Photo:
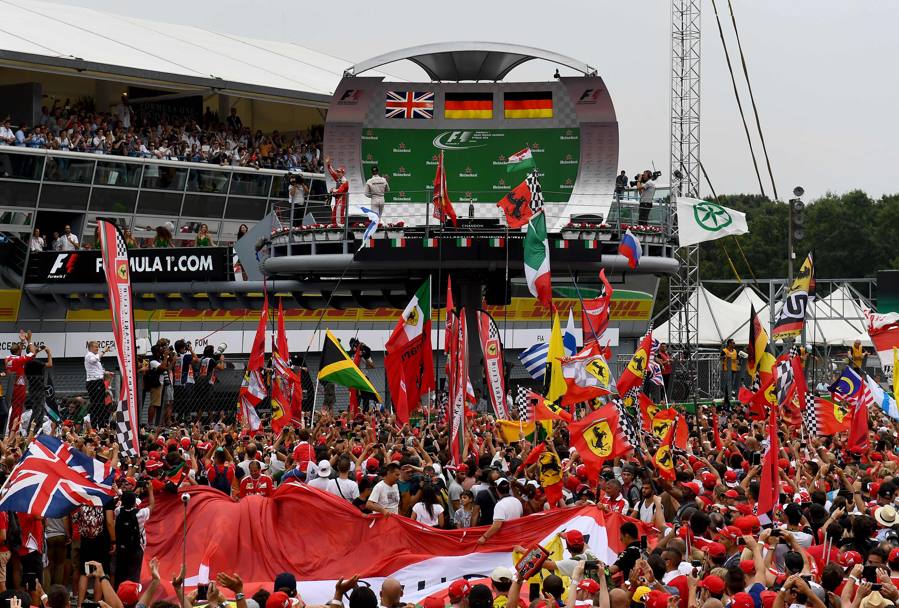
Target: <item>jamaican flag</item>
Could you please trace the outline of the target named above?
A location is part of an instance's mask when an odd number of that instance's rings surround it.
[[[349,388],[355,389],[374,394],[379,402],[383,401],[369,380],[343,349],[331,331],[326,329],[326,337],[322,352],[320,369],[317,377],[319,381],[326,381]]]

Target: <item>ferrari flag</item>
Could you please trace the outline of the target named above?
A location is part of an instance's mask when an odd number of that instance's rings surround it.
[[[604,357],[600,354],[598,344],[594,341],[587,346],[574,356],[565,358],[561,360],[562,374],[568,387],[562,398],[562,405],[568,405],[591,400],[611,393],[611,371]]]
[[[601,407],[580,420],[569,424],[570,446],[576,449],[580,457],[588,469],[598,472],[604,462],[627,454],[633,449],[620,425],[618,411],[614,404],[608,404]]]
[[[652,348],[652,333],[650,330],[643,338],[639,344],[637,350],[632,357],[626,368],[618,379],[617,388],[618,393],[623,396],[633,388],[641,386],[643,381],[649,359],[649,354]]]

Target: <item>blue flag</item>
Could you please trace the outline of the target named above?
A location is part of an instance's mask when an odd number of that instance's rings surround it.
[[[852,368],[847,366],[843,371],[841,375],[828,389],[831,392],[840,396],[845,399],[855,397],[861,390],[864,381],[860,375]]]

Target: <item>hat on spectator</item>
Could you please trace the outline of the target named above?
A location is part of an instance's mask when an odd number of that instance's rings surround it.
[[[585,591],[589,594],[593,595],[600,591],[600,586],[598,582],[592,579],[586,578],[578,582],[577,589]]]
[[[751,558],[747,560],[741,560],[739,564],[740,569],[747,574],[755,574],[756,570],[755,563]]]
[[[150,451],[148,454],[148,459],[153,460],[159,460],[160,456],[159,452],[154,450],[155,451]]]
[[[632,601],[639,603],[645,603],[646,597],[652,590],[647,586],[638,586],[635,590],[632,596]]]
[[[367,470],[372,471],[376,470],[380,468],[380,462],[376,457],[371,457],[366,460],[365,467]]]
[[[753,508],[751,504],[747,503],[739,503],[735,507],[740,514],[745,516],[752,515]]]
[[[578,530],[570,530],[565,532],[563,536],[568,546],[583,547],[585,546],[585,539],[582,533]]]
[[[692,482],[682,483],[682,487],[690,490],[693,494],[698,496],[700,494],[700,490],[699,486],[696,482]]]
[[[576,467],[575,472],[576,476],[583,481],[586,481],[588,477],[588,473],[586,465],[581,464]]]
[[[862,600],[860,604],[860,608],[886,608],[889,606],[893,606],[893,602],[887,599],[881,595],[880,591],[871,591],[871,593]]]
[[[731,488],[735,488],[739,485],[737,481],[737,475],[736,471],[728,469],[724,475],[724,480],[726,485]]]
[[[182,437],[180,441],[180,444],[183,449],[189,449],[192,443],[190,438],[188,437]]]
[[[446,469],[451,471],[467,473],[469,469],[466,463],[462,463],[456,466],[447,466]]]
[[[278,591],[271,594],[266,601],[266,608],[290,608],[290,597],[284,592]]]
[[[116,592],[119,598],[125,606],[132,606],[137,604],[139,599],[142,588],[140,584],[132,581],[124,581],[120,583]]]
[[[213,448],[211,442],[199,442],[196,446],[198,450],[208,451]]]
[[[738,592],[732,596],[731,600],[731,608],[755,608],[754,600],[750,594],[745,592]]]
[[[514,572],[510,568],[502,566],[498,566],[492,571],[490,576],[491,580],[497,582],[512,581],[514,576]]]
[[[895,508],[891,505],[887,505],[879,508],[875,511],[874,516],[875,519],[879,525],[885,528],[889,528],[893,526],[897,523],[897,513]]]
[[[736,543],[741,536],[743,536],[741,529],[735,526],[731,525],[732,526],[727,526],[718,531],[718,536],[726,539],[734,543]]]
[[[863,564],[864,560],[861,554],[858,551],[850,550],[843,553],[840,558],[840,562],[844,567],[849,568],[857,564]]]
[[[709,488],[714,487],[717,483],[717,477],[713,473],[709,472],[703,472],[700,477],[702,483],[704,487]]]
[[[722,557],[726,555],[726,549],[724,545],[718,542],[709,542],[706,546],[705,550],[711,558],[715,558]]]
[[[648,593],[645,598],[645,602],[646,608],[666,608],[669,599],[673,595],[657,590],[653,590]]]
[[[448,589],[448,593],[451,603],[456,603],[452,600],[458,600],[468,596],[471,591],[471,586],[468,580],[464,579],[459,579],[450,584]]]
[[[714,575],[708,575],[700,581],[699,586],[708,590],[712,595],[720,595],[724,593],[725,587],[725,582],[721,577]]]
[[[772,608],[775,601],[777,597],[777,592],[769,590],[765,590],[761,592],[760,597],[762,604],[763,608]]]
[[[401,461],[403,457],[402,453],[398,452],[394,452],[391,456],[391,460],[392,462],[396,462]]]
[[[493,604],[493,595],[490,588],[483,584],[477,584],[472,586],[468,597],[468,603],[470,608],[491,608]]]
[[[729,489],[723,493],[726,498],[733,499],[738,499],[740,496],[739,492],[733,489]]]
[[[754,515],[746,515],[735,518],[733,521],[733,525],[740,529],[745,534],[754,534],[760,529],[761,525],[759,518]]]
[[[317,471],[319,477],[323,478],[327,478],[331,476],[332,470],[331,463],[327,460],[322,459],[316,467]]]
[[[296,596],[296,579],[294,574],[287,572],[283,572],[275,576],[273,587],[273,590],[276,591],[283,588],[288,589],[287,594],[291,597]],[[269,604],[267,603],[266,608],[270,608]]]
[[[899,563],[899,547],[894,547],[890,552],[888,558],[888,562],[892,567],[894,563]],[[896,569],[898,568],[893,568]]]
[[[351,451],[353,455],[357,457],[361,455],[363,450],[362,446],[357,446],[353,447]]]
[[[158,436],[156,440],[156,444],[161,447],[165,446],[166,442],[164,437],[162,436]]]
[[[145,467],[148,472],[154,472],[161,469],[165,466],[161,461],[155,460],[151,460],[146,463]]]

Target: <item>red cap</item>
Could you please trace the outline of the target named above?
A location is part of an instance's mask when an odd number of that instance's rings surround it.
[[[879,452],[871,452],[869,458],[870,456],[871,461],[873,461],[878,462],[883,461],[883,454]]]
[[[724,479],[726,483],[737,483],[737,476],[736,471],[732,470],[727,470],[724,475]]]
[[[401,461],[403,457],[402,453],[398,452],[394,452],[391,457],[391,462],[396,462]]]
[[[761,528],[761,524],[758,517],[754,515],[746,515],[735,518],[733,521],[733,525],[740,529],[745,534],[753,534]]]
[[[468,596],[471,590],[471,586],[468,580],[464,579],[460,579],[452,582],[448,589],[448,594],[451,600],[451,602],[453,598],[460,599]]]
[[[374,457],[371,457],[366,460],[365,466],[367,470],[376,470],[380,468],[380,463],[378,459]]]
[[[212,449],[212,445],[211,442],[199,442],[196,446],[198,450],[208,451]]]
[[[760,600],[761,598],[763,608],[772,608],[775,601],[777,597],[777,592],[769,590],[763,590],[760,595]]]
[[[755,574],[756,570],[755,564],[753,560],[741,560],[739,564],[740,569],[747,574]]]
[[[165,438],[161,436],[158,436],[156,440],[156,444],[161,447],[164,446],[165,446]]]
[[[189,449],[191,446],[191,439],[188,437],[182,437],[180,441],[180,444],[183,449]]]
[[[723,493],[726,498],[734,499],[738,499],[740,496],[739,492],[733,489],[729,489]]]
[[[136,486],[138,484],[137,483],[136,479],[132,476],[126,476],[125,479],[126,483],[127,483],[132,486]]]
[[[718,531],[718,536],[729,540],[735,543],[738,541],[739,537],[743,536],[741,529],[735,526],[727,526]]]
[[[583,481],[586,481],[588,478],[588,474],[586,465],[581,464],[576,467],[575,472],[576,476]]]
[[[899,561],[899,547],[892,549],[888,557],[888,562],[892,563],[898,561]]]
[[[735,507],[740,514],[746,516],[752,515],[753,509],[752,505],[748,503],[738,503]]]
[[[566,478],[565,484],[565,488],[572,492],[576,492],[577,488],[582,484],[581,480],[576,476],[570,476]]]
[[[698,496],[700,494],[700,490],[699,485],[695,482],[689,482],[682,484],[683,487],[691,490],[694,494]]]
[[[851,567],[855,565],[864,563],[862,556],[858,551],[850,550],[843,553],[840,558],[841,562],[844,567]]]
[[[732,596],[731,600],[731,608],[754,608],[754,601],[751,595],[745,592],[738,592]]]
[[[140,584],[132,581],[124,581],[118,586],[117,595],[124,605],[129,606],[137,604],[142,588]]]
[[[583,535],[580,531],[576,530],[570,530],[565,532],[563,536],[568,546],[572,546],[581,547],[585,546],[585,539]]]
[[[158,451],[150,451],[148,454],[148,459],[153,460],[160,460],[160,455]]]
[[[881,487],[881,482],[872,482],[869,486],[868,494],[873,497],[877,496]]]
[[[353,447],[351,451],[353,455],[357,457],[361,455],[363,450],[362,446],[357,446]]]
[[[722,557],[726,555],[726,549],[724,545],[718,542],[712,541],[706,546],[705,550],[711,558],[715,558]]]
[[[795,491],[792,485],[787,484],[783,484],[782,487],[781,491],[785,494],[792,495]]]
[[[583,579],[578,583],[577,588],[580,590],[586,591],[588,594],[593,595],[599,592],[600,588],[599,583],[592,579]]]
[[[645,608],[666,608],[669,598],[672,597],[670,594],[662,592],[658,590],[653,590],[645,596]]]
[[[161,461],[155,460],[151,460],[146,463],[145,467],[148,472],[153,472],[161,469],[165,466]]]
[[[289,608],[290,604],[290,597],[284,591],[278,591],[271,594],[266,601],[265,608]]]
[[[713,473],[709,472],[703,472],[701,475],[701,481],[704,487],[709,488],[714,487],[717,483],[717,477]]]
[[[444,598],[429,596],[420,601],[420,605],[424,608],[445,608],[446,604]]]
[[[699,586],[706,589],[711,593],[715,595],[722,595],[725,589],[725,583],[723,579],[715,575],[707,575],[699,584]]]

